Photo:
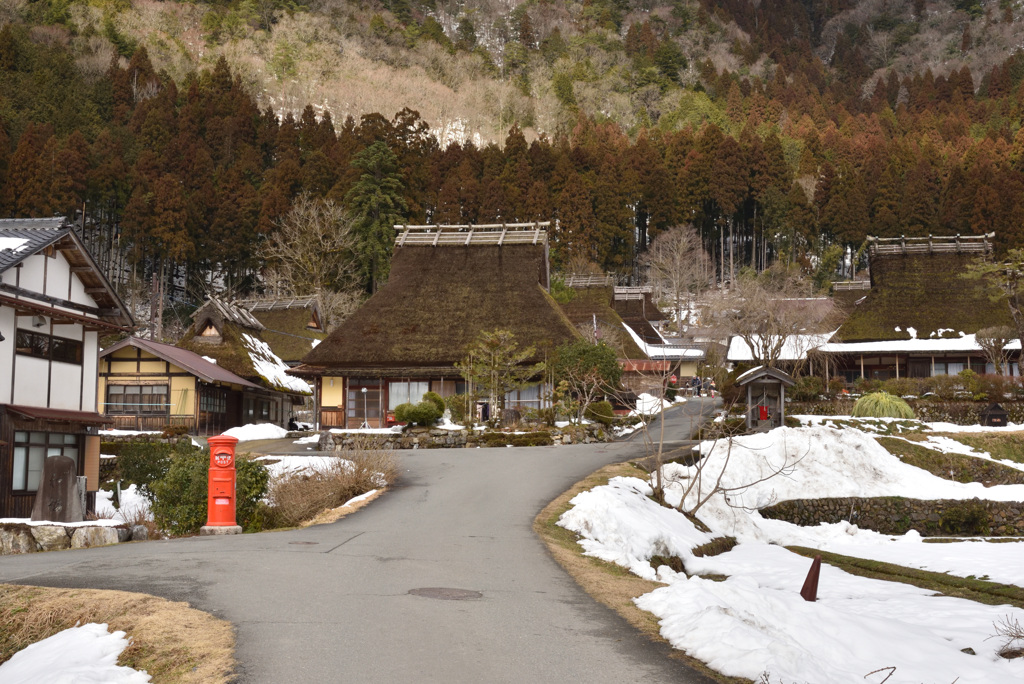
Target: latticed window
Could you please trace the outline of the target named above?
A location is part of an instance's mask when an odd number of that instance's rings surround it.
[[[75,434],[17,431],[14,434],[13,463],[13,490],[29,492],[38,490],[44,461],[48,456],[61,455],[72,458],[78,469],[80,449],[79,437]]]
[[[106,410],[108,414],[168,414],[168,385],[108,385]]]

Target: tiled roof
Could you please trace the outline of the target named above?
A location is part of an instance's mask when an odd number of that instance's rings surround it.
[[[251,388],[261,387],[217,365],[206,360],[200,355],[185,349],[170,345],[140,338],[130,337],[104,350],[100,354],[101,358],[110,354],[126,346],[133,346],[149,352],[186,370],[207,382],[220,382],[240,385]]]
[[[0,273],[4,272],[45,247],[55,242],[71,230],[65,227],[65,218],[48,218],[46,219],[0,219]]]

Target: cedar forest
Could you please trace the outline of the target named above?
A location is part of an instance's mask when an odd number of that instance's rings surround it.
[[[511,40],[524,50],[523,65],[555,63],[593,32],[618,38],[612,47],[630,70],[629,94],[686,97],[691,106],[660,113],[638,105],[639,118],[627,124],[575,101],[580,86],[560,71],[548,83],[560,102],[558,126],[538,135],[536,123],[510,114],[495,141],[440,143],[413,103],[396,113],[365,113],[337,118],[312,106],[278,111],[260,100],[224,57],[176,79],[155,67],[146,48],[109,24],[90,39],[106,41],[115,51],[107,69],[86,75],[70,46],[84,31],[56,10],[70,4],[39,0],[49,15],[13,17],[0,30],[0,215],[14,217],[68,216],[83,226],[91,247],[116,283],[163,272],[177,298],[197,301],[202,293],[179,283],[227,283],[238,291],[259,290],[260,246],[301,194],[330,199],[359,215],[351,258],[359,264],[365,290],[386,262],[395,223],[483,223],[552,220],[552,263],[556,269],[587,262],[636,282],[648,241],[672,226],[692,223],[717,264],[763,268],[780,257],[842,279],[840,254],[860,251],[867,236],[996,233],[997,251],[1024,245],[1024,52],[1008,52],[979,74],[956,60],[945,74],[879,68],[857,26],[849,25],[832,35],[829,59],[821,59],[822,30],[828,19],[857,4],[851,0],[766,2],[678,2],[644,14],[629,0],[593,0],[574,26],[537,28],[529,17],[552,3],[531,1],[513,10]],[[431,15],[432,3],[392,2],[358,4],[394,30],[474,55],[485,53],[461,21],[451,41]],[[692,60],[674,42],[685,21],[689,27],[729,24],[749,38],[730,47],[734,62],[761,68],[718,69],[711,59]],[[961,49],[968,50],[983,22],[1018,22],[1016,3],[953,2],[965,19]],[[538,86],[539,72],[510,67],[508,49],[494,74],[527,94]],[[910,16],[926,5],[920,1],[900,4]],[[278,13],[315,11],[295,6]]]

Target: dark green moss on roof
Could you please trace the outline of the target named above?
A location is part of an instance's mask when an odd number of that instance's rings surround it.
[[[469,347],[481,332],[503,327],[513,332],[521,347],[536,346],[538,359],[546,356],[558,346],[579,337],[573,327],[540,283],[547,276],[543,245],[520,245],[490,246],[477,245],[465,247],[404,246],[395,249],[388,282],[301,361],[307,367],[343,371],[347,369],[450,367],[465,357]]]
[[[574,326],[591,326],[595,315],[598,321],[619,334],[615,342],[616,352],[620,358],[637,359],[647,359],[646,355],[624,328],[622,319],[612,306],[613,298],[613,287],[588,287],[576,289],[574,299],[560,306]]]
[[[943,252],[942,254],[876,255],[871,262],[872,287],[863,301],[853,307],[850,316],[837,332],[836,339],[845,342],[911,339],[906,328],[913,327],[919,338],[972,334],[985,327],[1012,324],[1006,304],[991,300],[981,283],[960,277],[976,256]]]
[[[269,345],[276,355],[286,362],[298,362],[311,350],[313,341],[326,339],[327,334],[307,327],[312,314],[311,308],[295,307],[294,308],[267,310],[256,310],[251,313],[267,328],[259,335]]]

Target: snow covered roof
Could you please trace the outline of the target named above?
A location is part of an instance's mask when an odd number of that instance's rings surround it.
[[[835,332],[826,333],[791,335],[784,340],[778,361],[792,362],[806,359],[808,353],[822,347],[833,336]],[[752,351],[746,341],[741,336],[731,336],[727,356],[727,361],[735,363],[747,363],[755,360]],[[761,338],[754,336],[755,344]]]
[[[787,386],[791,386],[795,384],[795,380],[788,374],[775,368],[761,365],[751,369],[743,373],[736,378],[735,383],[741,386],[762,378],[771,378],[780,382]]]
[[[944,354],[962,352],[974,352],[979,353],[983,350],[978,344],[974,334],[967,335],[962,333],[958,336],[951,338],[937,337],[922,339],[915,337],[906,339],[843,343],[839,342],[830,342],[821,346],[820,351],[833,354],[855,353],[859,354],[872,353],[925,353]],[[1020,340],[1012,340],[1005,348],[1009,350],[1018,350],[1022,347]]]
[[[706,353],[702,347],[664,344],[650,344],[645,341],[628,325],[623,322],[623,327],[641,350],[651,359],[694,360],[700,360],[704,358]]]
[[[70,231],[65,225],[65,218],[49,218],[45,219],[0,219],[0,273],[4,272],[45,247],[54,243]]]
[[[251,388],[259,388],[259,386],[222,367],[214,361],[188,350],[172,345],[135,337],[129,337],[103,350],[100,354],[100,359],[128,346],[139,348],[182,368],[204,381],[211,383],[218,382],[238,385]]]

